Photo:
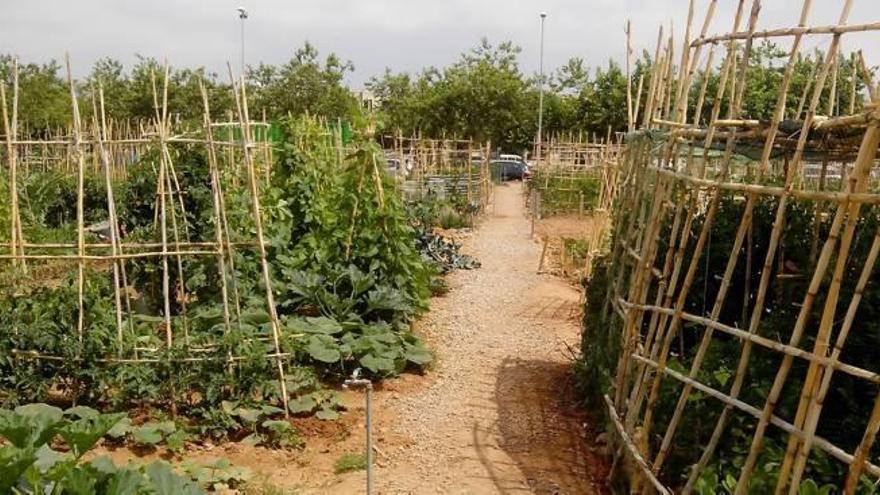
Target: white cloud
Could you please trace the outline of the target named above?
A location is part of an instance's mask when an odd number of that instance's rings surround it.
[[[246,23],[247,57],[250,64],[259,61],[277,63],[286,60],[307,38],[324,53],[333,51],[355,63],[357,70],[351,81],[355,86],[389,66],[393,69],[414,71],[429,65],[444,65],[456,59],[459,53],[475,45],[483,35],[493,41],[511,40],[523,47],[521,67],[529,73],[538,67],[538,12],[547,10],[546,67],[558,66],[571,56],[583,56],[591,66],[602,64],[610,57],[621,60],[624,53],[623,27],[628,17],[633,21],[634,47],[653,50],[658,24],[673,22],[680,41],[687,10],[687,0],[300,0],[77,0],[6,1],[0,21],[0,52],[14,52],[26,60],[60,59],[69,50],[77,74],[86,73],[94,59],[110,55],[130,64],[136,53],[168,59],[174,65],[204,65],[215,71],[223,71],[227,60],[235,63],[239,57],[239,25],[235,7],[243,5],[252,13]],[[765,0],[758,28],[794,26],[799,16],[800,3],[786,0]],[[880,34],[847,35],[845,49],[864,48],[870,65],[880,64]],[[843,0],[824,0],[814,3],[810,24],[834,24]],[[850,23],[880,21],[880,1],[857,0]],[[736,0],[720,0],[711,33],[730,31]],[[701,24],[707,0],[697,0],[694,30]],[[828,45],[826,37],[806,43],[806,47]]]

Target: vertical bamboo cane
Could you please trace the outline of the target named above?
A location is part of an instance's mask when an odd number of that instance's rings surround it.
[[[119,252],[119,241],[118,236],[119,230],[111,177],[111,166],[109,157],[103,143],[106,138],[106,123],[103,117],[104,102],[103,97],[103,90],[99,81],[97,91],[101,104],[100,120],[94,87],[92,97],[96,142],[96,150],[99,155],[104,173],[108,214],[108,220],[110,229],[111,251],[113,258],[113,271],[115,311],[117,330],[117,341],[118,347],[117,354],[121,357],[124,351],[123,345],[122,299],[120,289],[121,265],[123,261],[118,258]]]
[[[242,80],[239,90],[232,72],[231,66],[228,66],[237,111],[242,128],[242,153],[248,176],[252,205],[252,211],[254,219],[263,278],[263,282],[265,286],[267,307],[271,321],[273,342],[275,350],[278,355],[276,360],[285,416],[289,417],[288,395],[280,337],[280,325],[275,304],[271,277],[263,231],[262,216],[256,176],[251,155],[250,130],[247,109],[247,97],[246,88]]]
[[[834,35],[825,61],[815,87],[812,100],[804,122],[796,151],[786,177],[785,193],[780,199],[755,303],[749,328],[749,333],[756,333],[763,311],[763,304],[770,278],[772,264],[781,235],[790,189],[804,152],[807,136],[829,72],[837,53],[840,41],[840,33]],[[785,356],[766,402],[754,434],[751,446],[738,480],[736,494],[743,495],[747,489],[748,482],[760,451],[765,431],[791,364],[791,357]],[[802,333],[817,290],[834,247],[846,209],[841,205],[838,209],[828,240],[823,248],[814,276],[795,325],[790,341],[796,346]],[[731,396],[736,397],[743,381],[744,369],[747,365],[751,347],[749,342],[744,342],[743,350],[734,383],[737,387]],[[838,24],[846,24],[852,5],[852,0],[846,0]]]
[[[72,108],[72,119],[73,143],[77,166],[77,251],[79,258],[77,262],[77,299],[78,303],[77,322],[77,333],[80,346],[83,342],[84,324],[84,258],[85,253],[84,208],[84,155],[82,143],[81,124],[75,86],[71,72],[69,56],[65,56],[66,68]]]

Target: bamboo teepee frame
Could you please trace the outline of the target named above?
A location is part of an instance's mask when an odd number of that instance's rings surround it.
[[[761,0],[739,0],[730,33],[708,36],[718,0],[707,0],[702,28],[694,40],[691,30],[696,3],[691,0],[679,65],[671,38],[659,33],[643,114],[631,102],[628,114],[631,132],[618,166],[612,265],[619,267],[609,287],[606,308],[618,316],[622,324],[621,349],[611,393],[605,397],[609,414],[620,439],[618,454],[626,453],[636,473],[633,491],[671,493],[674,489],[661,483],[664,464],[674,447],[690,397],[697,391],[722,405],[712,434],[680,490],[690,494],[729,428],[734,412],[754,420],[751,443],[735,486],[736,494],[746,494],[769,428],[777,428],[788,441],[775,492],[797,494],[811,451],[821,450],[849,467],[846,479],[839,481],[845,493],[854,493],[863,472],[880,478],[880,467],[869,458],[880,424],[880,396],[866,425],[863,439],[853,453],[816,434],[834,374],[846,374],[868,387],[880,386],[880,374],[840,361],[849,335],[858,331],[858,309],[880,253],[880,232],[864,232],[874,239],[866,259],[855,268],[850,249],[862,226],[863,207],[880,204],[880,196],[873,177],[880,140],[880,90],[857,53],[865,95],[857,93],[855,80],[837,82],[841,39],[849,32],[880,32],[880,23],[847,24],[854,0],[840,0],[841,13],[835,26],[808,26],[812,0],[803,0],[796,28],[758,30]],[[780,263],[787,211],[801,200],[817,203],[814,266],[788,340],[761,335],[760,329],[774,266]],[[744,118],[742,109],[752,48],[756,40],[786,38],[789,57],[779,84],[775,108],[769,122]],[[687,299],[708,257],[720,203],[724,196],[736,196],[745,203],[723,274],[705,274],[721,281],[713,303],[702,315],[687,307]],[[740,352],[726,391],[700,381],[710,344],[721,337],[740,341]],[[786,107],[794,69],[808,36],[828,40],[826,54],[801,97],[798,111]],[[756,348],[779,358],[774,381],[763,404],[749,404],[741,398]],[[761,198],[775,197],[774,219],[765,260],[752,260],[753,220]],[[687,372],[669,368],[674,345],[686,325],[696,329],[697,343]],[[748,290],[745,302],[727,300],[734,272],[744,264],[749,271],[760,271],[760,283]],[[707,124],[701,123],[708,77],[717,56],[722,56],[716,93]],[[793,418],[779,416],[776,406],[785,386],[800,386],[800,400]],[[672,379],[678,398],[671,415],[658,420],[658,402],[662,386]],[[746,328],[738,328],[719,322],[725,304],[742,305]],[[847,269],[860,273],[851,298],[845,301],[840,289]],[[805,173],[808,156],[820,155],[824,163],[819,181]],[[810,313],[817,300],[824,303],[815,335],[807,335]],[[839,191],[826,190],[826,174],[831,162],[841,176]],[[790,379],[794,362],[803,361],[808,369],[802,382]],[[799,132],[781,132],[783,120],[794,112]],[[761,150],[760,159],[743,159],[740,149],[748,145]],[[688,96],[697,94],[696,115],[688,115]],[[835,106],[837,91],[847,83],[850,91]],[[827,233],[819,234],[819,217],[829,218]],[[831,93],[827,108],[820,108],[823,94]],[[842,319],[837,310],[840,305],[846,306]],[[764,179],[775,176],[780,186]]]
[[[91,102],[81,100],[77,83],[73,80],[68,59],[67,80],[70,90],[72,126],[68,129],[50,131],[43,140],[18,137],[18,67],[14,66],[11,92],[0,82],[0,103],[5,153],[0,153],[0,163],[7,180],[11,201],[8,241],[0,244],[0,260],[8,261],[10,270],[27,270],[31,265],[74,264],[76,268],[78,308],[76,331],[80,341],[90,330],[83,317],[87,311],[84,294],[85,268],[91,265],[102,269],[112,267],[115,317],[118,347],[116,354],[91,360],[99,363],[114,364],[198,363],[219,358],[204,351],[213,344],[190,345],[187,329],[187,297],[185,284],[171,287],[172,272],[185,282],[184,260],[207,257],[216,259],[216,273],[221,292],[224,333],[242,319],[234,257],[237,251],[255,252],[261,268],[263,293],[271,328],[266,359],[275,363],[282,402],[287,409],[285,355],[280,344],[280,331],[263,231],[259,189],[269,176],[272,152],[265,138],[267,123],[250,121],[245,86],[229,72],[236,117],[220,124],[213,121],[206,87],[199,81],[203,106],[202,126],[183,130],[171,116],[168,100],[169,74],[167,64],[163,74],[152,74],[154,116],[149,122],[113,122],[106,116],[103,90],[99,85],[90,88]],[[77,176],[76,242],[29,242],[23,237],[18,183],[29,171],[53,169]],[[144,241],[126,241],[117,213],[118,202],[114,194],[114,178],[126,177],[128,165],[149,152],[156,153],[156,219],[160,238]],[[128,272],[131,262],[141,259],[160,259],[163,348],[143,348],[124,338],[133,318]],[[185,220],[185,190],[181,189],[171,147],[195,149],[206,153],[210,178],[213,232],[210,239],[192,239]],[[108,240],[98,241],[88,236],[84,210],[84,178],[88,168],[105,178]],[[253,231],[231,232],[227,215],[227,195],[220,178],[222,171],[246,188]],[[71,359],[26,348],[13,350],[16,359],[55,362]],[[177,401],[175,383],[171,383],[170,409],[175,414]],[[221,358],[231,365],[249,358],[231,354]],[[168,352],[173,348],[185,348],[185,355]],[[172,300],[179,303],[180,310],[173,310]],[[88,118],[79,112],[90,109]]]

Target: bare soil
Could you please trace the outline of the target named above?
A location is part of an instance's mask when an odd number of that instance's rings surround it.
[[[570,214],[536,219],[534,227],[534,236],[543,244],[547,244],[543,262],[541,266],[542,271],[565,278],[571,282],[578,283],[588,270],[589,258],[572,260],[571,253],[563,253],[564,247],[564,239],[586,240],[594,238],[607,228],[607,214],[603,212],[591,212],[584,215]]]
[[[525,216],[520,183],[496,186],[493,205],[475,232],[462,238],[464,251],[482,261],[481,269],[455,272],[448,277],[449,293],[432,301],[430,311],[415,328],[437,355],[436,364],[422,376],[410,374],[378,384],[374,396],[374,438],[376,442],[375,493],[384,494],[590,494],[607,493],[604,484],[609,464],[602,447],[592,444],[598,433],[574,397],[570,363],[580,340],[580,292],[563,279],[536,272],[542,244],[529,238],[529,221]],[[365,472],[334,474],[333,464],[341,455],[364,451],[364,404],[361,392],[341,391],[348,410],[339,421],[325,422],[314,419],[293,421],[307,441],[304,451],[283,452],[239,445],[195,447],[184,455],[187,461],[209,462],[225,456],[234,465],[249,467],[265,483],[304,494],[356,494],[365,492]],[[119,462],[133,457],[127,448],[110,453]]]

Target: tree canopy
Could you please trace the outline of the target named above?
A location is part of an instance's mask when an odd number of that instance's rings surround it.
[[[485,38],[446,67],[427,67],[415,73],[387,71],[366,83],[380,103],[374,115],[366,115],[344,80],[354,71],[354,64],[333,53],[323,56],[310,42],[295,50],[289,60],[278,65],[263,63],[248,68],[246,77],[252,115],[276,120],[291,115],[308,114],[349,121],[374,118],[378,132],[431,137],[468,137],[481,142],[490,141],[495,149],[519,152],[528,150],[537,135],[540,76],[523,71],[520,65],[521,48],[509,41],[494,44]],[[626,74],[614,60],[596,63],[575,56],[545,75],[543,129],[546,134],[568,132],[600,135],[627,129]],[[83,95],[89,96],[101,81],[109,115],[118,119],[148,119],[154,115],[153,79],[160,89],[165,68],[157,59],[139,56],[130,68],[111,58],[98,59],[88,76],[77,82]],[[69,91],[61,64],[55,61],[20,64],[19,119],[30,132],[67,125],[70,118]],[[173,68],[169,70],[169,108],[181,119],[201,119],[202,106],[197,80],[201,79],[208,87],[213,113],[219,117],[234,109],[228,76],[215,74],[203,68]],[[771,117],[788,54],[767,40],[752,47],[742,117],[767,120]],[[843,112],[861,107],[860,99],[852,100],[853,84],[862,92],[863,80],[852,76],[858,68],[855,57],[840,55],[836,71],[838,81],[835,102],[830,102],[831,84],[826,84],[820,107],[821,113],[830,113],[831,105]],[[787,118],[796,118],[804,90],[815,80],[816,68],[825,55],[818,50],[797,59],[787,100]],[[688,115],[700,114],[703,123],[710,118],[720,78],[717,65],[708,76],[706,97],[701,108],[695,108],[705,75],[701,66],[690,89]],[[634,98],[640,78],[645,86],[638,106],[643,112],[654,61],[645,51],[635,61],[631,77]],[[12,84],[12,56],[0,54],[0,81]],[[728,88],[720,103],[726,109],[732,89]],[[89,97],[82,104],[91,105]]]

